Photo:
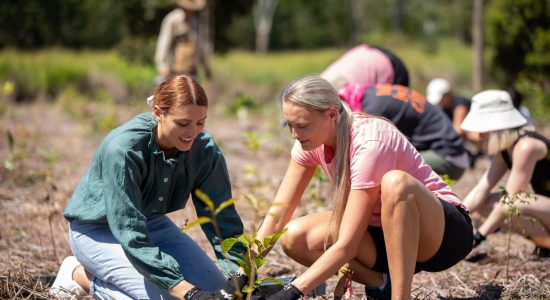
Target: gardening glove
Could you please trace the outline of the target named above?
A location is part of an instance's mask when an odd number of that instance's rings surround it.
[[[284,286],[280,291],[273,295],[267,298],[267,300],[294,300],[299,299],[305,295],[296,287],[292,284],[288,283],[284,285]]]
[[[221,289],[219,289],[214,292],[210,292],[204,291],[197,287],[192,288],[191,290],[186,293],[185,298],[187,300],[231,300],[236,299],[237,291],[242,291],[242,289],[248,282],[248,277],[245,275],[235,271],[234,275],[227,279],[227,280]],[[237,283],[237,286],[234,284]]]
[[[229,293],[222,289],[220,289],[214,292],[206,291],[204,291],[197,287],[194,287],[185,294],[184,299],[187,300],[233,300],[237,298],[234,295]]]
[[[231,277],[227,279],[227,280],[221,289],[215,292],[219,296],[220,296],[226,293],[233,295],[237,295],[237,291],[241,292],[241,295],[245,295],[242,292],[243,287],[247,285],[249,280],[248,276],[244,274],[237,272],[235,272]]]

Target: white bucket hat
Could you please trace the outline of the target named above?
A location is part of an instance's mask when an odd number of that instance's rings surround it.
[[[520,127],[527,124],[527,121],[513,105],[510,94],[502,90],[488,90],[477,94],[473,97],[471,107],[469,112],[461,125],[462,130],[482,133]]]
[[[451,91],[451,86],[448,80],[441,78],[436,78],[432,80],[428,83],[427,90],[427,99],[431,104],[436,105],[441,101],[444,95],[450,91]]]

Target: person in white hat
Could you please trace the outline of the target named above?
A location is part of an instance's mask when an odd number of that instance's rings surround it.
[[[202,28],[199,27],[198,13],[206,7],[207,0],[178,0],[174,2],[178,6],[164,17],[157,42],[154,60],[158,74],[156,82],[159,83],[168,78],[175,75],[185,74],[197,79],[199,68],[202,65],[206,77],[211,78],[211,71],[204,42],[201,33]]]
[[[527,121],[513,105],[510,94],[502,90],[488,90],[473,96],[471,109],[461,126],[465,130],[479,133],[480,137],[487,145],[487,151],[491,158],[488,168],[478,183],[465,198],[464,203],[472,212],[477,212],[488,217],[476,231],[474,241],[474,246],[478,245],[490,234],[499,228],[507,219],[507,212],[511,205],[519,209],[519,216],[512,215],[512,228],[521,228],[527,237],[531,239],[537,246],[539,256],[548,257],[550,246],[550,159],[549,153],[550,140],[534,131],[528,130],[532,127],[527,126]],[[518,197],[514,203],[505,204],[503,200],[510,201],[511,197],[504,199],[499,192],[490,192],[509,169],[510,173],[505,187],[508,195],[513,195]],[[529,221],[534,217],[540,224],[530,226]],[[529,189],[530,184],[532,188],[532,193]]]
[[[470,109],[471,104],[471,100],[455,93],[454,92],[451,84],[447,79],[441,78],[435,78],[429,82],[426,92],[426,99],[432,104],[440,108],[445,114],[451,122],[454,129],[463,140],[470,162],[470,166],[474,166],[477,159],[482,154],[480,142],[477,134],[468,132],[462,129],[461,125]]]
[[[460,126],[469,111],[471,105],[471,101],[464,97],[455,94],[449,81],[443,78],[435,78],[429,82],[426,93],[426,97],[429,102],[441,108],[453,123],[453,127],[458,134],[463,138],[467,137],[466,133]]]

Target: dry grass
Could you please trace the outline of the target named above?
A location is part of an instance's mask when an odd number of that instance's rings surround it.
[[[19,134],[16,138],[17,148],[24,159],[16,164],[18,174],[8,172],[0,166],[0,219],[4,221],[0,229],[0,299],[48,299],[43,281],[39,276],[55,276],[63,257],[71,254],[66,235],[67,225],[62,216],[62,212],[80,176],[87,166],[101,138],[91,138],[80,131],[78,123],[68,118],[59,110],[53,109],[46,103],[36,103],[31,106],[12,106],[5,115],[0,115],[0,128]],[[445,272],[431,273],[421,272],[414,277],[412,299],[550,299],[550,259],[539,259],[532,254],[534,244],[519,235],[512,235],[512,248],[507,252],[507,233],[501,232],[489,236],[488,240],[472,253],[470,258],[483,258],[475,262],[463,261]],[[221,144],[226,157],[236,198],[252,191],[256,196],[268,199],[273,196],[284,173],[288,160],[287,150],[291,140],[284,128],[279,131],[269,128],[268,122],[230,119],[222,115],[210,115],[208,128]],[[275,277],[300,274],[305,268],[286,257],[277,245],[268,257],[268,263],[260,271],[260,276]],[[271,132],[271,140],[256,155],[251,155],[244,143],[243,132],[248,130],[259,132]],[[484,165],[482,160],[475,169],[469,170],[453,188],[462,198],[471,188],[483,171]],[[328,208],[312,201],[302,201],[294,216],[298,216]],[[193,208],[189,207],[170,216],[178,225],[194,218]],[[251,224],[255,218],[245,201],[237,201],[237,208],[246,224]],[[190,233],[204,249],[212,249],[198,228]],[[327,280],[327,294],[309,299],[331,299],[336,277]],[[59,156],[54,164],[47,163],[50,156],[35,151],[41,147]],[[2,140],[0,144],[0,164],[9,154],[8,145]],[[354,299],[361,299],[364,293],[363,286],[354,283]],[[254,177],[245,172],[250,166],[256,166]],[[507,258],[510,258],[509,277],[505,276]],[[276,147],[283,148],[282,153],[275,151]]]
[[[4,275],[0,276],[0,299],[37,299],[35,300],[44,299],[49,299],[51,298],[48,293],[47,287],[44,282],[28,273],[23,266],[19,265],[20,266],[13,266],[12,271]]]

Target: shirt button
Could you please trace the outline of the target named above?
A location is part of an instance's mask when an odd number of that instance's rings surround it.
[[[158,199],[161,203],[164,199],[162,196],[158,198]]]
[[[170,180],[168,178],[164,178],[164,182],[166,183]]]

